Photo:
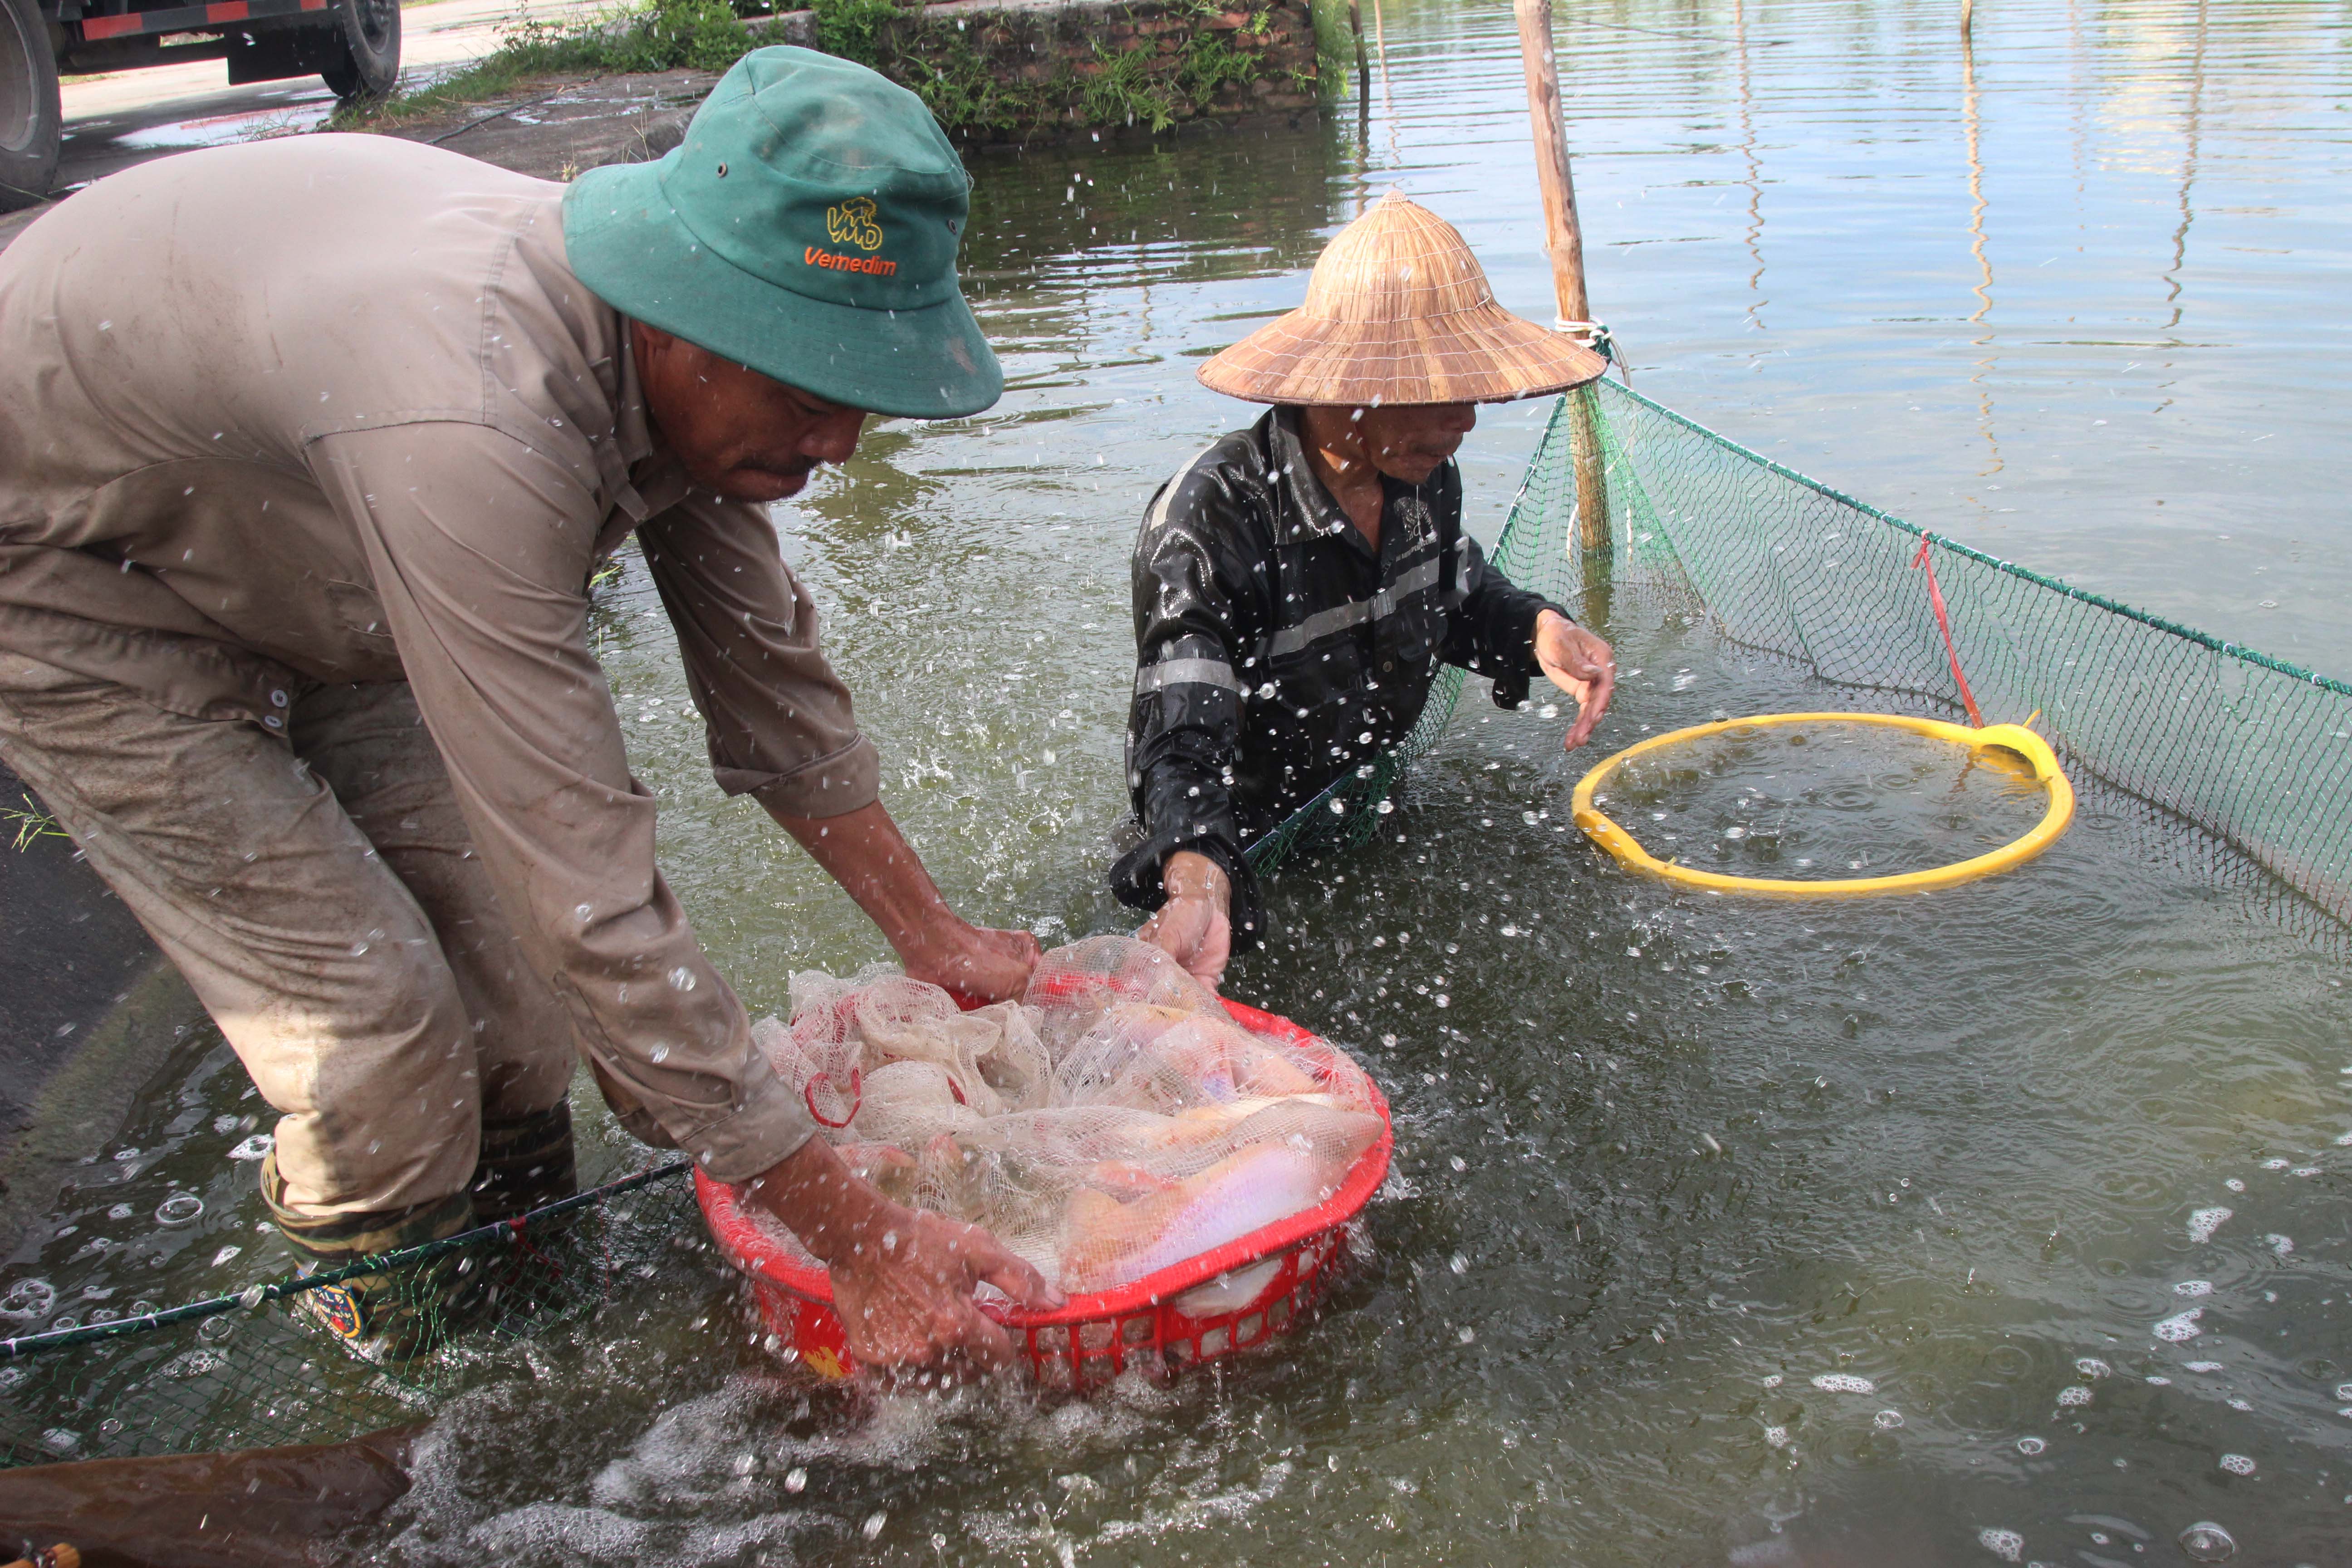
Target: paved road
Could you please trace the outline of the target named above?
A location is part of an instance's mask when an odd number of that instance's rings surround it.
[[[167,153],[281,131],[311,129],[332,110],[333,97],[317,77],[231,88],[226,84],[226,62],[215,59],[89,77],[68,77],[63,88],[66,130],[58,184],[61,190]],[[414,88],[446,75],[498,47],[501,27],[524,14],[547,21],[562,21],[610,8],[605,0],[428,0],[404,7],[403,88]]]

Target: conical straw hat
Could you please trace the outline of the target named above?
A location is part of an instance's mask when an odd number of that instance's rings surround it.
[[[1202,366],[1198,379],[1214,391],[1261,403],[1354,406],[1502,401],[1559,392],[1600,378],[1606,361],[1570,338],[1523,320],[1500,308],[1475,258],[1454,227],[1393,190],[1331,240],[1313,268],[1304,305],[1222,352]]]

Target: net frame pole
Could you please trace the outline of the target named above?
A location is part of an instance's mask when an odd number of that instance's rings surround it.
[[[1551,0],[1514,0],[1528,103],[1531,132],[1560,331],[1592,337],[1591,303],[1585,278],[1580,221],[1576,205],[1554,46]],[[1579,546],[1587,557],[1587,583],[1605,595],[1612,542],[1598,411],[1589,392],[1570,393],[1571,451],[1576,494]]]

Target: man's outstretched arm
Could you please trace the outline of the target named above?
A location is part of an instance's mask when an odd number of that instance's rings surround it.
[[[838,816],[797,817],[771,804],[769,812],[849,894],[891,943],[909,974],[986,1003],[1020,997],[1041,954],[1040,943],[1030,933],[973,926],[953,913],[883,805],[877,801]]]
[[[729,795],[749,794],[833,876],[881,930],[911,974],[988,1002],[1020,995],[1040,951],[1030,935],[972,926],[954,915],[878,799],[879,759],[856,723],[851,696],[823,652],[816,605],[782,562],[773,525],[762,507],[694,494],[640,528],[637,538],[677,635],[691,689],[707,724],[715,776]]]

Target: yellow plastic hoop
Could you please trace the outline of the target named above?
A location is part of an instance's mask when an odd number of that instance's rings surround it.
[[[1675,883],[1720,892],[1784,897],[1843,898],[1929,890],[1957,885],[2014,868],[2042,853],[2064,832],[2074,811],[2074,794],[2046,742],[2021,724],[1999,724],[1980,729],[1908,716],[1843,712],[1769,715],[1721,721],[1658,735],[1619,752],[1589,772],[1575,788],[1572,804],[1574,824],[1625,868]],[[1738,877],[1699,869],[1652,858],[1632,836],[1592,804],[1596,792],[1621,765],[1646,752],[1749,726],[1790,725],[1803,723],[1867,724],[1906,731],[1967,746],[1972,752],[2003,750],[2026,761],[2050,798],[2043,818],[2026,834],[1996,850],[1944,867],[1889,876],[1814,880]]]

